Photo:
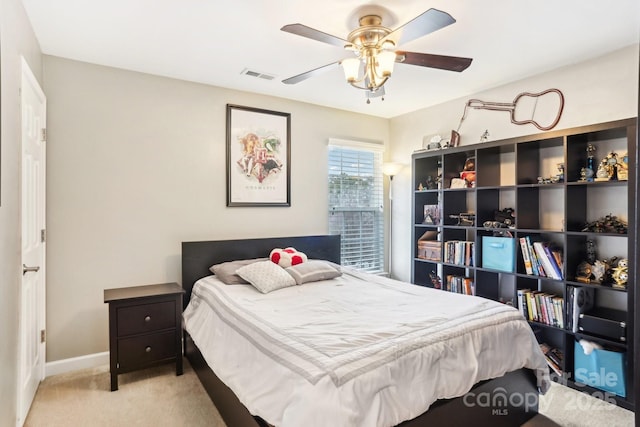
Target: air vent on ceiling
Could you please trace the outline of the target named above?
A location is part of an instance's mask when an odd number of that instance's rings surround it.
[[[263,73],[246,68],[240,73],[249,76],[263,79],[268,80],[273,80],[276,76],[264,73]]]

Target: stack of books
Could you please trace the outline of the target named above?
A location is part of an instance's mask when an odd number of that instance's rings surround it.
[[[562,370],[564,355],[561,350],[556,348],[552,347],[545,343],[539,344],[540,348],[545,356],[548,365],[558,376],[562,376]]]
[[[538,291],[532,291],[528,289],[518,289],[517,293],[518,301],[518,308],[526,319],[533,322],[537,322],[564,329],[565,325],[563,298],[552,294]]]
[[[446,275],[446,290],[455,293],[459,293],[467,295],[475,295],[475,289],[472,278],[452,275]]]
[[[474,253],[474,242],[470,241],[446,241],[444,247],[444,262],[452,264],[468,266],[473,266]]]
[[[552,278],[558,280],[563,280],[564,276],[563,271],[562,253],[556,248],[554,248],[547,243],[541,242],[532,242],[529,236],[524,236],[519,239],[525,270],[528,275],[535,275]]]

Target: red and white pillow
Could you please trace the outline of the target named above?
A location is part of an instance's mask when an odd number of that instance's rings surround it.
[[[278,265],[283,268],[285,268],[301,264],[307,261],[307,256],[302,252],[297,251],[296,249],[292,247],[282,249],[280,248],[276,248],[271,251],[269,258],[272,262]]]

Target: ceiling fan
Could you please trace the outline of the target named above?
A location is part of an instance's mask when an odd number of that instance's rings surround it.
[[[370,98],[384,95],[384,85],[392,74],[394,62],[459,72],[465,70],[472,62],[471,58],[438,55],[394,50],[397,46],[431,33],[456,22],[448,13],[433,8],[426,11],[397,29],[392,30],[382,25],[382,14],[374,10],[368,11],[359,18],[359,27],[350,32],[346,40],[298,23],[283,26],[280,30],[343,48],[354,53],[355,56],[325,65],[283,80],[284,84],[295,84],[328,70],[337,64],[342,66],[348,83],[357,88],[365,90],[368,104]]]

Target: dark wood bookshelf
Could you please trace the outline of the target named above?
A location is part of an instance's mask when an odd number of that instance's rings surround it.
[[[478,144],[414,153],[412,157],[413,212],[412,243],[412,284],[431,287],[430,273],[435,272],[443,280],[448,275],[471,277],[474,282],[476,296],[487,298],[518,306],[518,290],[529,289],[563,297],[565,328],[538,322],[529,322],[539,340],[559,349],[564,353],[563,376],[555,376],[557,382],[635,411],[639,373],[635,365],[637,340],[634,320],[638,317],[635,284],[637,280],[640,254],[636,249],[639,240],[636,225],[640,219],[638,207],[638,184],[637,119],[633,118]],[[579,338],[586,338],[625,354],[624,374],[626,386],[626,397],[613,396],[574,380],[574,343]],[[569,287],[594,288],[596,306],[620,310],[626,312],[626,343],[569,330],[566,319]],[[587,239],[596,241],[597,259],[626,258],[629,264],[629,277],[626,288],[622,289],[594,283],[584,283],[576,280],[577,267],[586,257]],[[437,231],[437,239],[443,243],[452,240],[474,241],[473,265],[465,266],[417,258],[417,242],[426,231]],[[527,273],[518,238],[528,236],[533,240],[552,242],[562,253],[562,280]],[[587,147],[590,143],[595,147],[595,168],[610,151],[616,151],[620,160],[625,153],[628,157],[628,180],[587,182],[582,180],[581,169],[587,165]],[[513,247],[514,271],[507,271],[483,267],[482,239],[504,230],[509,230],[515,240]],[[583,231],[586,224],[609,214],[627,221],[627,234]],[[459,177],[466,160],[475,157],[476,182],[472,188],[451,188],[451,180]],[[484,222],[493,220],[495,211],[513,207],[515,211],[515,225],[511,228],[483,227]],[[424,205],[440,205],[441,220],[439,224],[423,224]],[[452,215],[471,212],[475,215],[472,225],[461,226]],[[547,178],[559,173],[558,163],[564,164],[564,180],[542,184],[537,177]],[[418,186],[439,177],[437,188],[418,190]]]

